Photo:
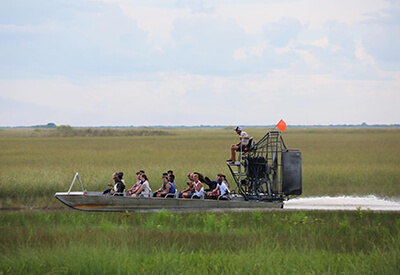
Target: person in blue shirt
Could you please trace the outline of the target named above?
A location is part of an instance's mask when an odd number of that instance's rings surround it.
[[[162,176],[163,184],[165,187],[165,188],[161,190],[161,187],[156,193],[156,197],[164,197],[168,194],[175,194],[175,192],[176,188],[175,188],[174,184],[169,181],[168,176]]]

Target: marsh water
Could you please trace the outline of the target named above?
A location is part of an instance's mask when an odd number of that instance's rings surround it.
[[[285,209],[302,210],[361,210],[384,211],[400,211],[400,198],[382,198],[372,195],[368,196],[341,196],[333,197],[327,196],[319,197],[297,198],[285,202],[284,207]]]

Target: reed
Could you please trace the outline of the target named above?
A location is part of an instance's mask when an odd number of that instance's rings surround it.
[[[344,212],[300,211],[197,213],[193,212],[175,213],[164,211],[153,213],[86,213],[68,210],[53,198],[54,192],[67,190],[76,171],[80,172],[83,182],[88,190],[104,190],[113,171],[124,171],[126,182],[131,184],[135,181],[134,172],[143,168],[149,176],[152,189],[161,186],[161,173],[169,169],[174,170],[179,189],[185,188],[186,174],[190,171],[198,171],[211,177],[220,172],[229,173],[224,161],[229,157],[229,145],[237,141],[237,135],[230,129],[163,129],[161,134],[136,135],[123,131],[111,134],[63,135],[54,134],[51,130],[0,130],[0,206],[3,210],[0,216],[0,274],[99,274],[104,273],[131,274],[207,274],[211,273],[232,274],[280,274],[284,273],[337,274],[400,274],[400,218],[398,213],[384,213],[365,211]],[[400,168],[400,128],[371,129],[298,129],[288,128],[283,135],[287,147],[301,149],[303,158],[303,196],[370,194],[399,197]],[[32,208],[37,207],[55,207],[63,210],[51,211],[3,211],[12,208]],[[245,129],[256,141],[262,137],[267,129]]]
[[[126,183],[131,186],[135,181],[135,172],[144,168],[150,179],[150,186],[156,190],[161,184],[161,174],[169,169],[174,170],[178,189],[183,189],[186,185],[186,174],[194,170],[214,178],[216,174],[221,172],[228,175],[228,180],[235,186],[225,162],[229,155],[229,145],[237,141],[237,135],[230,129],[162,129],[162,135],[155,133],[147,136],[127,135],[133,130],[114,130],[125,134],[118,136],[96,136],[50,137],[46,135],[36,137],[32,134],[36,130],[0,130],[0,208],[27,207],[57,207],[58,203],[53,197],[55,192],[67,190],[74,175],[78,170],[86,188],[90,190],[103,190],[111,179],[111,174],[115,171],[124,171]],[[289,128],[283,135],[287,147],[301,149],[303,158],[303,196],[334,195],[361,195],[374,194],[380,196],[400,196],[398,185],[400,181],[400,128],[362,129],[301,129]],[[254,128],[245,130],[257,141],[266,133],[267,129]],[[150,132],[159,130],[145,129]]]
[[[400,254],[400,216],[396,213],[372,213],[367,211],[347,212],[273,212],[197,213],[173,213],[165,211],[154,213],[109,214],[105,213],[85,213],[74,211],[40,211],[28,211],[24,212],[9,212],[0,216],[0,273],[11,274],[52,273],[67,274],[122,273],[161,274],[180,273],[185,274],[218,272],[224,274],[236,274],[327,273],[398,274]]]

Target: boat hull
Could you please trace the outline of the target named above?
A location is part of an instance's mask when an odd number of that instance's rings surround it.
[[[54,196],[64,204],[74,209],[84,211],[113,212],[138,211],[151,211],[164,209],[174,211],[188,210],[191,211],[205,211],[239,209],[274,208],[283,208],[283,201],[272,201],[268,202],[262,201],[246,201],[241,197],[234,198],[231,200],[194,199],[162,198],[153,198],[113,196],[104,196],[100,193],[89,193],[85,196],[83,192],[63,192],[61,193],[56,193]]]

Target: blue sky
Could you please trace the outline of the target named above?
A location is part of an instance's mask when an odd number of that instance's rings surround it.
[[[50,122],[75,126],[128,125],[268,125],[276,123],[282,118],[290,125],[333,124],[400,124],[400,1],[374,0],[359,0],[215,1],[149,0],[143,1],[113,0],[2,0],[0,4],[0,126],[36,125]]]

